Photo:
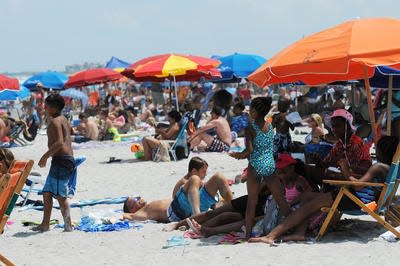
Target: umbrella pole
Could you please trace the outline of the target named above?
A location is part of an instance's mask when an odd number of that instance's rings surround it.
[[[174,87],[176,100],[176,108],[179,113],[178,95],[177,92],[177,85],[175,76],[173,76],[174,83]]]
[[[393,88],[393,75],[390,75],[389,77],[388,96],[387,113],[387,135],[390,136],[391,136],[391,129],[392,111],[392,106]]]
[[[375,120],[375,116],[372,104],[372,98],[369,80],[367,73],[367,69],[364,65],[363,71],[364,69],[364,77],[365,87],[367,94],[368,108],[371,125],[372,137],[373,135],[373,141],[376,148],[377,142],[377,129]]]

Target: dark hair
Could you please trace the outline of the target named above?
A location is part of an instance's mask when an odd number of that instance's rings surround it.
[[[396,136],[382,136],[384,137],[380,138],[377,144],[376,152],[378,161],[379,161],[388,165],[390,165],[392,161],[394,155],[397,149],[397,147],[399,143],[399,138]]]
[[[175,122],[180,122],[181,118],[182,118],[181,114],[177,111],[175,110],[171,110],[168,114],[168,116],[175,120]]]
[[[261,117],[265,117],[271,109],[272,99],[271,97],[256,97],[251,101],[250,108],[255,110],[256,111],[258,116]]]
[[[129,197],[124,201],[123,210],[124,213],[129,213],[128,203]]]
[[[81,119],[88,118],[88,115],[87,114],[82,112],[82,113],[79,114],[78,118]]]
[[[207,166],[208,166],[208,164],[205,160],[201,158],[196,156],[196,157],[191,158],[191,159],[188,166],[188,172],[190,173],[193,169],[200,170],[202,167]]]
[[[101,110],[100,111],[100,115],[103,115],[108,116],[108,112],[109,114],[108,109],[103,109]]]
[[[45,104],[51,107],[56,108],[60,111],[64,108],[65,104],[63,97],[58,94],[50,94],[45,100]]]
[[[211,111],[211,113],[213,113],[217,115],[217,116],[221,116],[222,115],[224,111],[223,111],[224,109],[222,107],[218,106],[214,106]]]
[[[13,154],[9,149],[1,148],[0,149],[0,160],[3,160],[8,168],[9,168],[11,164],[15,158]]]
[[[278,100],[278,105],[277,107],[279,112],[283,113],[287,112],[288,108],[289,110],[290,105],[290,101],[288,100],[280,100],[279,102]]]
[[[340,123],[342,123],[346,126],[348,127],[345,127],[345,130],[347,129],[348,138],[349,137],[351,136],[353,132],[352,133],[352,128],[349,121],[342,117],[332,117],[331,120],[337,120],[342,122]],[[343,132],[345,133],[347,132]]]
[[[233,108],[238,108],[243,111],[245,109],[245,105],[241,102],[239,102],[235,104]]]

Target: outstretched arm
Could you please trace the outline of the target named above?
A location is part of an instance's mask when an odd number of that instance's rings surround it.
[[[253,151],[252,141],[253,137],[252,135],[253,135],[252,129],[249,127],[248,126],[245,130],[245,141],[246,149],[241,152],[233,152],[229,154],[232,157],[236,159],[244,159],[249,158],[250,155]]]

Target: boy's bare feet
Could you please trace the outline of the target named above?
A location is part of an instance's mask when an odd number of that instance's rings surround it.
[[[40,224],[40,225],[31,228],[32,231],[41,232],[45,232],[50,230],[50,229],[49,225],[45,226],[47,225]]]

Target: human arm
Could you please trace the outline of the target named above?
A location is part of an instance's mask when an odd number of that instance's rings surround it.
[[[142,210],[138,210],[137,212],[133,213],[123,213],[122,216],[122,220],[126,220],[135,221],[140,221],[149,220],[148,214]]]
[[[54,134],[54,136],[55,142],[50,146],[48,151],[45,153],[43,155],[39,161],[38,165],[42,168],[46,166],[47,159],[55,154],[62,148],[65,143],[61,121],[60,119],[53,119],[51,123],[53,125],[49,125],[51,128],[50,134]]]
[[[188,142],[192,141],[192,140],[200,134],[209,130],[216,127],[216,122],[213,120],[211,120],[211,121],[202,127],[198,129],[197,130],[196,134],[195,134],[188,139]]]
[[[253,137],[252,138],[253,132],[249,125],[245,130],[245,146],[246,144],[245,150],[244,150],[241,152],[235,152],[229,153],[229,156],[239,160],[240,159],[244,159],[249,158],[249,157],[253,151],[252,141]]]
[[[161,139],[167,140],[172,139],[176,136],[179,131],[179,126],[176,124],[174,124],[174,125],[170,127],[166,130],[161,129],[157,128],[156,129],[156,133],[160,135],[163,138]]]

